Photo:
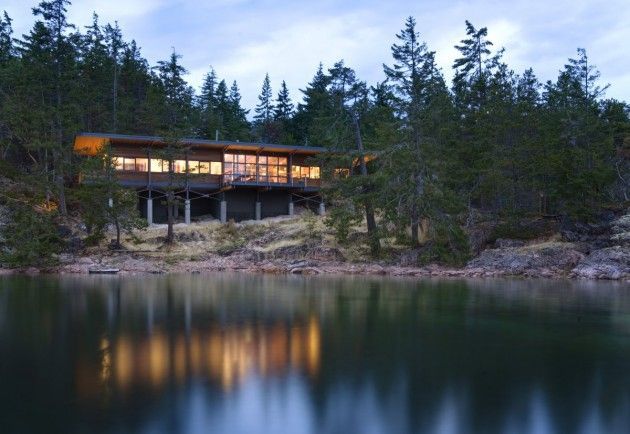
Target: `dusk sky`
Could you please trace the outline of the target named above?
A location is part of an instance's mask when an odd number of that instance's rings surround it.
[[[586,48],[591,60],[601,71],[603,84],[611,83],[607,96],[630,101],[630,0],[532,0],[498,1],[489,0],[453,1],[426,0],[420,1],[276,1],[219,0],[203,2],[194,0],[77,0],[70,8],[70,20],[81,27],[90,24],[93,10],[98,13],[102,23],[118,21],[126,40],[135,39],[150,63],[168,58],[173,47],[182,56],[182,63],[189,71],[187,79],[196,89],[212,65],[221,79],[238,81],[246,108],[254,108],[265,73],[269,72],[275,95],[282,80],[286,80],[294,101],[301,99],[300,89],[311,79],[320,60],[327,68],[340,58],[356,70],[360,78],[372,84],[383,79],[382,63],[391,61],[390,48],[406,17],[412,15],[417,19],[419,32],[430,48],[437,52],[437,60],[447,78],[451,78],[451,65],[458,52],[452,47],[465,36],[464,20],[468,19],[477,27],[488,27],[490,39],[496,48],[506,47],[506,62],[518,73],[530,65],[541,80],[555,79],[567,58],[575,55],[577,46]],[[6,9],[12,19],[16,38],[28,32],[33,22],[31,10],[37,0],[4,0],[0,9]]]

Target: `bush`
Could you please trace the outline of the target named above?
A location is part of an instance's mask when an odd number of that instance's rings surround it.
[[[0,255],[0,261],[10,267],[33,266],[42,266],[51,265],[56,262],[54,256],[62,250],[63,243],[51,213],[36,210],[27,205],[20,204],[10,206],[11,218],[2,231],[4,241]]]
[[[447,219],[436,222],[431,229],[431,240],[423,246],[420,258],[420,263],[437,263],[446,265],[459,266],[463,265],[470,257],[470,249],[468,237],[465,231],[458,225],[454,222]]]

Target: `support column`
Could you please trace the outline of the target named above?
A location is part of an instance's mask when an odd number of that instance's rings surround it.
[[[323,201],[319,203],[319,215],[321,216],[325,215],[325,206]]]
[[[109,197],[111,198],[108,198],[108,204],[109,208],[113,208],[113,198]]]
[[[220,219],[221,223],[226,223],[227,219],[227,203],[225,199],[222,199],[220,203]]]
[[[293,201],[289,201],[288,206],[288,214],[289,216],[293,216],[294,214],[294,205]]]
[[[257,220],[261,220],[261,203],[262,202],[258,201],[256,202],[255,203],[255,219]]]
[[[191,207],[190,200],[188,199],[186,200],[185,201],[185,224],[190,224],[191,222]]]
[[[153,224],[153,200],[152,198],[148,198],[147,201],[147,222],[149,225]]]

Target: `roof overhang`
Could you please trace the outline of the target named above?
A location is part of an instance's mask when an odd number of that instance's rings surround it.
[[[202,149],[216,149],[230,151],[286,153],[286,154],[295,153],[306,155],[313,155],[326,152],[325,148],[320,147],[287,145],[246,142],[217,141],[192,138],[183,138],[180,141],[183,146]],[[112,145],[132,145],[144,147],[145,148],[162,147],[166,144],[164,138],[155,136],[142,136],[115,134],[96,133],[80,133],[75,136],[74,146],[74,150],[77,154],[91,156],[95,155],[108,143]]]

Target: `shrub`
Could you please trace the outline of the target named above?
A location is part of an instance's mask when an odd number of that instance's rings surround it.
[[[11,218],[2,231],[4,242],[4,247],[0,253],[0,261],[11,267],[52,265],[55,261],[54,255],[60,252],[63,245],[61,237],[55,224],[51,213],[35,210],[30,206],[22,204],[10,206]]]

